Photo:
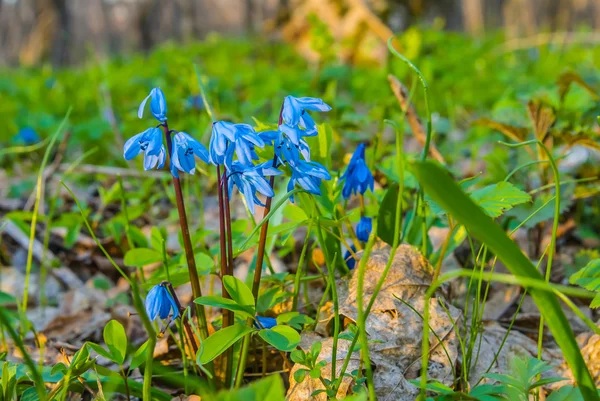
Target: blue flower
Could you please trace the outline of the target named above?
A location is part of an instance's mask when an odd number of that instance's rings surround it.
[[[29,145],[34,144],[40,141],[40,138],[36,131],[31,127],[25,127],[20,129],[18,133],[14,137],[17,142],[25,143],[25,145]]]
[[[186,108],[190,108],[198,110],[200,110],[204,109],[204,103],[201,95],[190,95],[186,100]]]
[[[294,189],[294,185],[298,185],[310,193],[317,195],[321,195],[320,187],[322,178],[327,180],[332,179],[326,168],[317,162],[307,162],[299,159],[295,165],[290,164],[292,175],[287,188],[288,192]]]
[[[145,106],[148,100],[151,99],[150,104],[150,110],[153,115],[159,122],[164,123],[167,119],[166,115],[167,111],[166,99],[164,94],[160,88],[153,88],[150,93],[142,102],[139,107],[138,112],[138,117],[142,119]]]
[[[351,253],[350,250],[346,250],[345,254],[344,255],[344,260],[349,270],[353,270],[356,266],[356,260],[353,255],[353,252],[355,255],[356,251],[356,247],[352,244],[350,248],[352,251]]]
[[[282,115],[283,124],[279,125],[279,130],[286,134],[295,145],[299,144],[299,139],[304,136],[313,136],[317,135],[317,129],[314,121],[307,111],[312,111],[327,112],[332,108],[320,99],[308,97],[297,98],[292,96],[287,96],[284,100]]]
[[[264,206],[256,195],[257,191],[266,197],[273,197],[274,193],[270,184],[265,177],[279,175],[283,173],[273,167],[271,160],[256,166],[247,166],[235,160],[232,165],[229,176],[228,186],[228,190],[231,195],[234,184],[245,198],[249,209],[253,215],[255,211],[255,204]]]
[[[173,320],[179,316],[179,311],[176,302],[166,286],[166,281],[153,287],[148,294],[145,301],[145,306],[146,312],[150,320],[155,320],[157,316],[162,319],[166,319],[171,311],[173,311]]]
[[[253,127],[247,124],[236,124],[224,121],[220,121],[213,124],[212,134],[209,146],[211,164],[218,165],[225,165],[229,171],[232,167],[234,152],[237,156],[239,162],[247,166],[251,166],[258,157],[255,152],[255,146],[264,147],[265,143],[260,135],[256,133]]]
[[[356,228],[356,234],[358,239],[363,242],[367,242],[371,233],[372,229],[372,219],[368,217],[361,217],[361,218]]]
[[[158,128],[150,128],[145,131],[134,136],[127,141],[124,146],[124,158],[129,161],[141,153],[144,153],[144,169],[147,170],[151,169],[158,165],[158,169],[160,169],[164,166],[166,159],[166,153],[162,138],[162,131]]]
[[[276,318],[259,316],[256,316],[256,320],[258,321],[254,323],[255,327],[259,328],[270,329],[277,325],[277,321]]]
[[[209,157],[208,152],[204,146],[185,132],[176,132],[172,138],[172,153],[170,169],[173,176],[177,178],[179,177],[178,171],[194,174],[196,166],[195,155],[207,163],[209,162]]]
[[[365,144],[360,144],[353,155],[345,173],[340,178],[346,180],[343,187],[342,194],[345,199],[347,199],[353,194],[364,194],[369,188],[372,192],[374,188],[374,181],[373,176],[366,164],[365,159]]]

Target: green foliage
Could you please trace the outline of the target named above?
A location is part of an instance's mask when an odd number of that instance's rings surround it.
[[[513,241],[505,234],[503,230],[488,217],[460,188],[443,169],[430,162],[421,162],[413,166],[415,174],[429,196],[440,205],[475,236],[489,247],[515,276],[520,276],[542,281],[541,275]],[[545,291],[532,288],[530,292],[539,309],[562,351],[584,395],[591,400],[599,399],[596,393],[594,383],[583,359],[574,335],[555,295]]]
[[[600,259],[595,259],[590,261],[587,265],[577,272],[572,275],[569,280],[571,284],[577,285],[596,293],[597,294],[590,304],[591,309],[600,307]]]
[[[215,332],[202,342],[202,346],[199,351],[196,357],[197,362],[201,365],[205,365],[213,360],[224,352],[245,335],[253,331],[253,329],[248,327],[244,324],[238,323]]]
[[[289,352],[295,349],[300,342],[301,338],[297,331],[288,326],[277,325],[270,329],[263,329],[258,332],[259,336],[268,343],[280,351]]]

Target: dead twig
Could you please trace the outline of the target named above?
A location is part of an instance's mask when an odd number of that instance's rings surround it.
[[[397,99],[403,112],[405,112],[407,120],[417,141],[423,146],[426,144],[426,133],[413,105],[409,101],[408,91],[396,77],[390,74],[388,77],[392,91]],[[442,164],[446,164],[445,160],[434,144],[430,144],[429,155],[434,159]]]

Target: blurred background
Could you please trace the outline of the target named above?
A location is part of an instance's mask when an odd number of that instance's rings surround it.
[[[381,46],[393,32],[403,31],[412,25],[432,25],[455,31],[464,31],[472,35],[479,35],[485,31],[503,31],[507,39],[527,38],[531,41],[548,41],[551,32],[561,32],[560,41],[600,42],[600,0],[0,0],[0,65],[34,65],[47,62],[57,65],[71,65],[80,63],[91,57],[127,54],[133,51],[148,51],[162,42],[186,43],[215,33],[230,37],[257,35],[270,39],[280,39],[293,43],[307,58],[312,57],[308,36],[310,19],[316,17],[327,27],[335,41],[346,43],[346,52],[337,56],[343,61],[356,62],[364,57],[356,57],[356,48],[370,48],[366,59],[379,59],[386,56],[385,45]],[[531,46],[514,41],[513,46]]]

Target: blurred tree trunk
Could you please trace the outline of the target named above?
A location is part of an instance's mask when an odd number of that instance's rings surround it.
[[[58,25],[55,31],[56,33],[56,37],[53,44],[52,55],[52,60],[54,65],[66,64],[70,62],[69,44],[71,33],[71,24],[69,12],[67,4],[67,0],[53,0],[53,5],[56,12],[57,18],[55,22]]]
[[[20,50],[19,55],[20,62],[26,65],[31,65],[39,63],[47,54],[50,50],[55,37],[57,13],[53,0],[35,0],[33,7],[35,14],[35,20],[31,29],[26,38],[25,43]]]
[[[252,34],[254,29],[253,17],[255,12],[254,1],[252,0],[246,0],[246,11],[245,15],[246,29],[247,34]]]
[[[481,0],[462,0],[463,19],[465,28],[470,34],[474,35],[478,35],[482,33],[484,28],[483,11]]]
[[[148,52],[153,46],[155,42],[155,36],[154,32],[159,30],[159,21],[156,15],[159,10],[159,4],[160,0],[147,0],[139,3],[139,7],[138,26],[140,38],[140,46],[143,51]]]

